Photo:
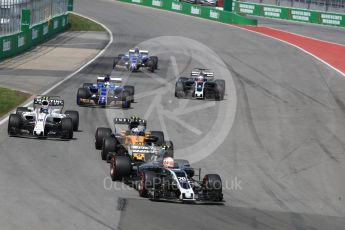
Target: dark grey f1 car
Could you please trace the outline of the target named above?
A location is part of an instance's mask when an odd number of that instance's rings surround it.
[[[163,200],[189,202],[223,202],[222,183],[221,177],[217,174],[206,174],[201,181],[201,169],[197,169],[198,175],[195,174],[195,169],[191,168],[189,162],[186,160],[174,160],[163,152],[152,161],[133,164],[130,158],[127,154],[115,153],[112,156],[110,162],[110,174],[113,180],[121,180],[137,189],[141,197],[146,197],[155,200]]]
[[[207,69],[198,68],[191,72],[191,77],[187,78],[188,77],[180,77],[175,85],[175,97],[180,98],[185,98],[206,99],[223,100],[225,92],[225,81],[221,79],[214,80],[214,73],[211,72],[207,72]]]

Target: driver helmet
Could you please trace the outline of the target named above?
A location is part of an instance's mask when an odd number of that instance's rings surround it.
[[[141,136],[139,135],[144,135],[145,133],[144,127],[136,127],[131,129],[131,134],[134,135]]]
[[[42,106],[40,110],[41,113],[49,113],[49,102],[47,100],[43,100],[42,102]]]
[[[199,75],[197,78],[197,81],[201,82],[204,81],[204,76],[203,75]]]
[[[103,84],[105,88],[109,88],[110,86],[110,82],[106,81],[107,82],[103,82],[105,83]]]
[[[173,168],[174,166],[174,159],[171,157],[167,157],[163,159],[163,167],[168,168]]]

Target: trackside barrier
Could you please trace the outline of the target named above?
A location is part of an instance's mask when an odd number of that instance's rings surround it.
[[[22,14],[22,31],[18,33],[13,34],[0,37],[0,60],[12,56],[16,55],[30,48],[35,45],[39,44],[43,42],[52,36],[58,33],[65,31],[68,27],[68,13],[58,16],[52,18],[48,21],[30,27],[30,13],[27,9],[23,9]]]
[[[199,17],[224,23],[238,24],[243,25],[257,25],[257,20],[245,17],[235,13],[219,10],[211,7],[195,5],[183,2],[172,0],[118,0],[124,2],[152,7],[180,13],[193,16]]]
[[[307,10],[295,8],[281,7],[277,6],[260,4],[245,2],[236,1],[233,5],[233,11],[239,14],[252,15],[273,18],[295,21],[311,23],[324,25],[328,25],[341,27],[345,27],[345,15],[343,14],[332,13],[317,11]]]

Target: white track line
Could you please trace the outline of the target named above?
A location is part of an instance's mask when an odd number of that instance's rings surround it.
[[[44,92],[40,93],[41,95],[45,95],[47,94],[59,86],[63,83],[70,79],[77,74],[86,67],[93,62],[104,53],[113,42],[113,37],[112,33],[109,28],[108,28],[103,24],[93,19],[83,15],[74,12],[72,13],[85,18],[86,18],[100,25],[106,30],[110,37],[110,39],[107,45],[92,59],[78,69],[74,72],[67,76],[62,80],[58,82]],[[9,116],[7,116],[0,121],[0,125],[2,125],[6,122],[8,121]],[[21,106],[26,107],[32,104],[33,102],[32,100]],[[12,113],[16,110],[13,110],[9,113]]]

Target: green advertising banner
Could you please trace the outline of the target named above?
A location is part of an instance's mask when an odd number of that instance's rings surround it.
[[[236,1],[234,4],[234,11],[240,14],[248,15],[252,15],[273,18],[288,20],[295,21],[325,25],[330,25],[334,26],[345,27],[345,15],[334,13],[328,13],[324,12],[293,8],[259,4],[246,2],[242,2]]]
[[[257,25],[257,20],[248,18],[234,13],[216,9],[211,7],[197,5],[191,4],[185,2],[181,2],[173,0],[119,0],[119,1],[136,4],[157,8],[180,13],[197,17],[205,18],[206,19],[218,21],[224,23],[228,23],[246,25]]]
[[[48,22],[41,23],[27,29],[27,27],[23,25],[23,31],[18,33],[6,36],[0,37],[0,60],[4,58],[16,55],[26,50],[35,45],[41,43],[52,36],[67,29],[68,27],[68,22],[67,13],[53,18]],[[22,21],[27,25],[28,22],[27,19]],[[26,15],[28,11],[24,11]]]

